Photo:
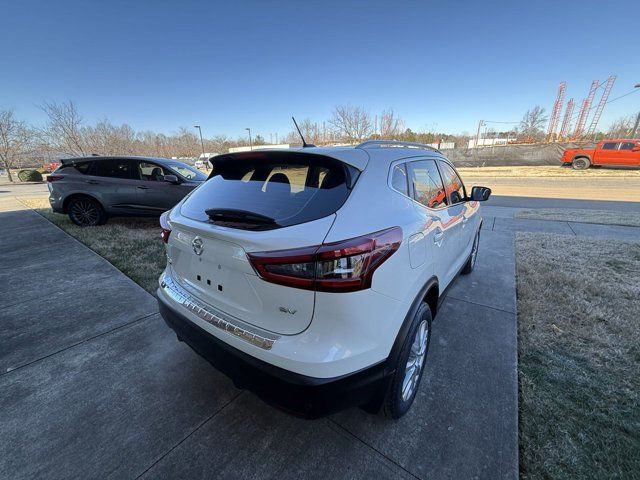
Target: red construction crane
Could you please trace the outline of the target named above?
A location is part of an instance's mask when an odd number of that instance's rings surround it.
[[[555,132],[558,125],[559,120],[561,111],[563,106],[565,90],[566,90],[566,82],[561,82],[559,86],[557,95],[552,111],[551,117],[550,117],[547,135],[547,141],[551,142],[555,141]]]
[[[573,114],[574,106],[574,98],[569,99],[561,127],[560,132],[560,139],[563,140],[567,139],[571,125],[571,119]]]
[[[596,128],[601,115],[610,93],[612,89],[617,77],[615,75],[611,75],[607,79],[602,96],[597,106],[593,117],[590,125],[587,132],[587,137],[591,136],[596,132]]]
[[[588,96],[584,99],[582,104],[572,139],[575,140],[579,139],[581,137],[589,112],[589,110],[599,84],[599,80],[594,80],[591,85]]]

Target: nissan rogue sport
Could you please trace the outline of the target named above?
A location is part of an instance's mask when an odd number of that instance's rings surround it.
[[[382,408],[389,417],[398,418],[406,413],[414,400],[426,363],[432,325],[442,294],[458,273],[472,272],[478,250],[481,221],[479,201],[488,200],[491,190],[479,186],[468,192],[454,167],[440,152],[425,145],[386,141],[369,141],[354,147],[310,148],[233,153],[214,157],[209,179],[161,217],[162,236],[166,244],[167,266],[159,280],[158,299],[163,318],[179,337],[242,388],[249,389],[266,401],[297,415],[314,418],[351,406],[360,406],[373,414]]]

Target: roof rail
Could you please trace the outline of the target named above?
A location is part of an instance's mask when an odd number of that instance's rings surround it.
[[[440,153],[438,149],[430,145],[415,142],[411,142],[390,140],[369,140],[359,144],[354,148],[360,148],[364,149],[371,148],[408,148],[425,149],[434,151]]]

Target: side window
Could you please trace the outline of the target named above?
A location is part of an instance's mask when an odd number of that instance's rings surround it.
[[[139,161],[141,162],[134,162],[137,164],[139,177],[141,180],[150,181],[164,181],[165,172],[163,168],[156,164],[147,162]]]
[[[620,150],[632,150],[635,146],[636,145],[632,142],[623,142],[622,144],[621,142]]]
[[[408,188],[406,169],[404,164],[398,164],[393,167],[391,180],[392,188],[403,194],[407,196],[409,195]]]
[[[613,142],[607,142],[602,145],[602,149],[605,150],[615,150],[617,146],[617,143]]]
[[[127,179],[132,179],[131,170],[131,162],[128,160],[112,159],[114,160],[104,160],[96,161],[93,170],[92,174],[96,176],[116,178]]]
[[[409,180],[412,182],[414,189],[414,196],[415,200],[429,208],[436,209],[447,205],[447,201],[445,191],[436,164],[434,160],[424,160],[407,163],[407,167]]]
[[[441,170],[445,186],[445,189],[450,199],[451,205],[465,201],[466,193],[462,180],[451,166],[444,162],[438,161]]]
[[[75,169],[79,172],[83,174],[88,174],[92,164],[92,162],[82,162],[74,165]]]

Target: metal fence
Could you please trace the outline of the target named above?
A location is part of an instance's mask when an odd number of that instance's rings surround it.
[[[559,165],[560,158],[566,148],[593,148],[595,143],[550,143],[545,144],[511,145],[485,147],[470,149],[454,149],[443,152],[457,167],[507,166],[526,166]]]

